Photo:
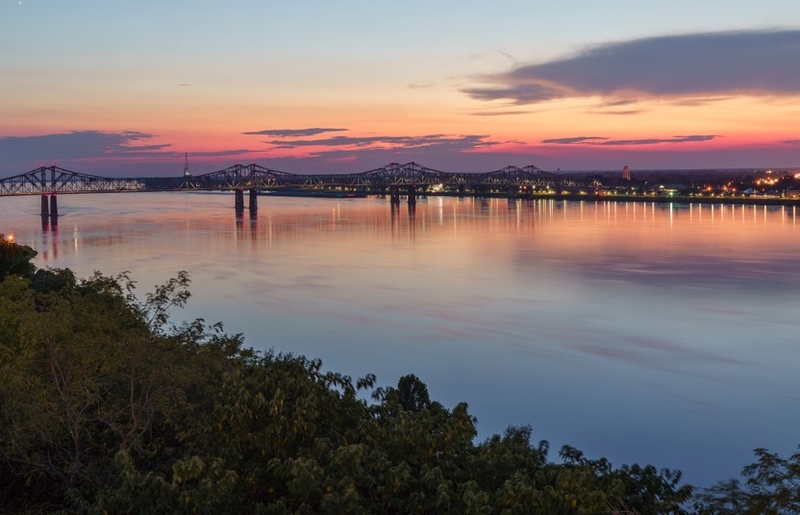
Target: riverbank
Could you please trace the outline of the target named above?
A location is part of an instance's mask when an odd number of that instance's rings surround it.
[[[800,198],[778,197],[747,197],[743,196],[719,197],[685,196],[620,195],[600,195],[571,193],[567,194],[541,194],[509,195],[505,193],[489,194],[479,196],[485,198],[503,198],[527,200],[545,199],[550,200],[585,201],[604,202],[646,202],[666,204],[672,203],[685,204],[693,203],[697,204],[754,205],[773,205],[800,206]],[[443,196],[454,197],[475,196],[444,192],[434,194],[420,195],[419,197]]]
[[[666,204],[671,203],[686,204],[693,203],[697,204],[754,205],[773,205],[796,206],[800,205],[800,197],[778,197],[734,196],[716,197],[677,195],[673,196],[655,195],[603,194],[601,195],[573,193],[545,193],[511,194],[500,192],[495,193],[487,192],[479,195],[454,192],[428,192],[418,193],[416,197],[418,201],[423,200],[428,197],[458,197],[489,198],[503,198],[525,200],[536,200],[540,199],[551,200],[608,202],[646,202]],[[268,196],[323,198],[365,198],[369,196],[389,196],[380,194],[358,191],[302,190],[273,190],[259,192],[259,196]],[[407,203],[407,195],[403,195],[403,201]]]

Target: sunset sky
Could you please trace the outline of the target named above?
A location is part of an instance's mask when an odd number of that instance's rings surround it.
[[[509,165],[535,165],[545,170],[675,169],[771,167],[794,170],[800,168],[800,3],[796,0],[749,2],[714,0],[541,2],[533,0],[354,1],[176,0],[123,2],[104,0],[0,0],[0,178],[21,173],[45,164],[98,175],[181,175],[186,151],[194,174],[210,172],[241,162],[297,173],[367,171],[388,163],[413,161],[444,171],[487,172]]]

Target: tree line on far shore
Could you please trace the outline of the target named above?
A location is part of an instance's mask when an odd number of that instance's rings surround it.
[[[244,346],[243,337],[201,320],[173,324],[169,313],[184,306],[189,298],[189,277],[184,271],[139,299],[127,274],[79,279],[69,270],[37,269],[30,262],[36,252],[0,237],[0,513],[246,513],[267,514],[366,513],[543,514],[779,514],[800,512],[800,454],[785,458],[760,449],[755,463],[744,468],[745,482],[731,480],[701,491],[681,482],[681,472],[641,465],[614,466],[605,458],[593,459],[565,445],[552,460],[547,442],[533,442],[531,427],[513,427],[476,444],[476,422],[464,402],[450,408],[430,399],[425,383],[410,373],[392,387],[378,387],[373,374],[355,379],[323,369],[319,360],[271,351],[260,353]]]

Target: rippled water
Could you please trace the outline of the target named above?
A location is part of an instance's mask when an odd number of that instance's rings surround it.
[[[235,220],[232,194],[136,194],[61,195],[59,225],[43,229],[38,215],[39,197],[0,198],[0,230],[37,249],[37,266],[70,267],[83,277],[96,269],[111,275],[129,269],[143,294],[181,270],[191,272],[193,299],[181,317],[223,321],[230,332],[244,332],[247,345],[321,357],[327,368],[357,376],[376,372],[379,384],[394,384],[401,375],[413,372],[427,383],[432,397],[449,406],[465,400],[478,420],[480,440],[511,425],[532,424],[535,439],[576,446],[592,457],[607,456],[615,465],[636,462],[681,469],[690,483],[707,484],[736,475],[759,445],[787,454],[800,442],[800,384],[796,370],[800,362],[800,214],[792,207],[494,200],[443,198],[424,198],[412,213],[405,204],[394,210],[386,199],[261,198],[257,219]]]

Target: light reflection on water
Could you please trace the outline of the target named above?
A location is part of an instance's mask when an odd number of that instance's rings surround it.
[[[405,203],[393,210],[386,199],[261,198],[257,219],[234,219],[232,194],[61,195],[58,229],[39,224],[37,197],[0,198],[0,232],[13,232],[18,241],[38,249],[37,266],[70,267],[83,277],[97,269],[109,274],[130,270],[142,294],[184,268],[191,273],[193,298],[184,317],[223,321],[230,332],[244,332],[248,346],[295,352],[322,358],[327,367],[357,377],[373,371],[381,384],[395,384],[400,375],[413,372],[426,382],[433,397],[450,406],[465,400],[478,418],[481,439],[512,424],[532,424],[535,437],[580,448],[590,456],[606,456],[616,464],[642,462],[683,470],[688,482],[706,484],[735,475],[759,445],[787,454],[799,443],[800,399],[795,369],[800,361],[798,334],[800,220],[794,207],[597,202],[529,201],[441,198],[423,199],[412,213]]]

